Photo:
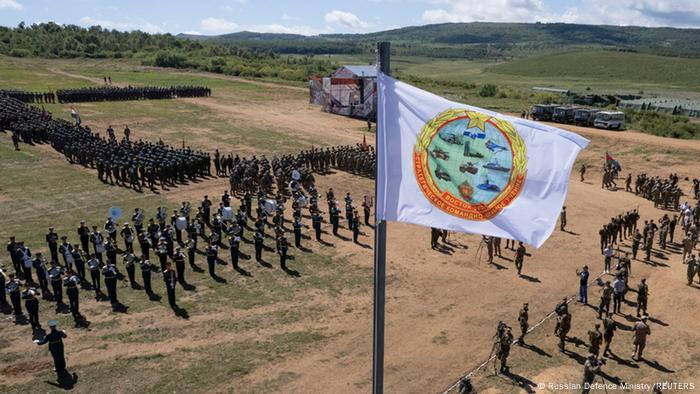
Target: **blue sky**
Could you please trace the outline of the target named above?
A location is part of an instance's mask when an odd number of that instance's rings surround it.
[[[22,21],[26,23],[53,21],[63,24],[96,25],[121,30],[140,30],[151,32],[218,34],[245,30],[264,32],[305,34],[370,32],[406,26],[446,22],[490,21],[495,22],[558,22],[627,25],[689,27],[700,27],[700,0],[360,0],[348,1],[296,0],[210,0],[187,1],[180,0],[0,0],[0,26],[15,26]]]

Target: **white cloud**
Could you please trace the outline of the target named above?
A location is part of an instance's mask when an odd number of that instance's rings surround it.
[[[183,34],[194,35],[202,35],[202,33],[198,31],[192,30],[187,31],[183,32]]]
[[[0,9],[9,9],[19,11],[23,9],[23,5],[14,0],[0,0]]]
[[[555,10],[555,0],[423,0],[434,7],[423,12],[422,18],[424,22],[432,23],[488,21],[493,22],[558,22],[596,24],[689,27],[700,27],[700,11],[697,0],[581,0],[576,5],[562,11]]]
[[[493,22],[534,22],[542,19],[543,9],[542,0],[492,0],[488,1],[480,0],[444,0],[440,1],[430,1],[434,4],[439,4],[443,6],[442,8],[430,9],[424,12],[422,17],[424,21],[431,23],[488,21]]]
[[[279,24],[265,24],[263,25],[257,25],[247,26],[241,27],[245,30],[248,30],[256,32],[265,33],[292,34],[298,34],[307,36],[320,34],[322,32],[320,30],[307,26],[287,26]]]
[[[210,17],[200,21],[200,28],[205,31],[209,32],[218,33],[228,33],[236,30],[240,27],[238,24],[232,21],[216,18]]]
[[[283,13],[280,19],[286,21],[298,20],[300,19],[299,17],[295,17],[291,16],[286,13]]]
[[[368,28],[369,24],[358,17],[354,14],[338,10],[334,10],[330,12],[325,14],[324,19],[326,23],[333,24],[337,24],[345,26],[355,30],[359,30]]]
[[[94,26],[98,25],[104,28],[127,31],[138,30],[149,33],[163,33],[164,29],[160,26],[143,20],[137,20],[115,21],[98,18],[90,16],[84,16],[79,20],[82,25],[89,26]]]

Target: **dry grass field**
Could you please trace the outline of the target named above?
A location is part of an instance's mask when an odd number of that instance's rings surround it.
[[[226,282],[216,283],[204,273],[186,271],[194,290],[177,289],[180,306],[188,312],[185,317],[174,316],[164,300],[150,301],[143,291],[131,290],[125,282],[119,285],[120,299],[128,308],[126,313],[113,313],[106,302],[96,302],[88,291],[81,292],[81,310],[91,323],[88,328],[73,328],[70,315],[56,315],[50,302],[41,302],[40,320],[57,319],[67,332],[66,353],[69,370],[79,376],[73,392],[359,393],[371,391],[373,229],[362,227],[361,245],[352,244],[348,229],[341,229],[342,239],[325,234],[326,246],[305,238],[306,251],[289,249],[293,259],[287,264],[300,275],[291,277],[280,270],[273,252],[263,254],[270,267],[244,259],[241,266],[252,274],[244,278],[225,264],[217,269]],[[510,252],[489,266],[478,253],[479,236],[455,234],[443,252],[429,249],[429,229],[392,222],[388,227],[387,274],[386,393],[440,393],[488,358],[496,324],[500,319],[517,328],[517,314],[523,302],[530,302],[530,322],[540,322],[562,297],[577,293],[576,269],[587,264],[596,276],[602,269],[597,232],[612,216],[638,206],[642,219],[658,219],[665,213],[634,194],[600,188],[600,172],[606,150],[622,163],[623,174],[644,172],[664,176],[675,171],[682,178],[699,176],[700,141],[669,140],[631,131],[615,132],[571,128],[592,141],[577,162],[589,165],[588,179],[581,183],[573,173],[566,205],[570,232],[556,231],[547,243],[525,259],[523,278],[516,275]],[[206,84],[214,91],[209,98],[77,104],[84,123],[103,134],[109,124],[119,131],[128,123],[133,137],[202,149],[270,156],[309,148],[361,142],[366,123],[324,113],[309,104],[305,88],[214,75],[145,68],[126,63],[0,59],[0,86],[31,90],[97,84],[105,74],[118,84]],[[150,217],[158,206],[176,207],[182,201],[198,202],[206,194],[218,198],[229,184],[225,178],[204,180],[158,193],[141,193],[100,183],[94,172],[70,164],[50,147],[22,145],[20,152],[13,151],[9,135],[0,133],[0,240],[15,234],[35,251],[48,251],[42,237],[50,225],[75,242],[77,222],[103,223],[110,205],[129,211],[142,206]],[[700,364],[700,285],[687,286],[677,244],[664,251],[654,249],[652,263],[633,261],[631,284],[648,277],[652,334],[646,350],[647,361],[631,362],[632,305],[625,305],[612,348],[619,358],[610,360],[604,368],[609,380],[628,383],[695,382]],[[558,352],[549,319],[529,336],[530,348],[514,347],[511,353],[512,375],[494,377],[491,366],[473,376],[479,392],[549,392],[538,383],[580,383],[585,346],[569,344],[570,356]],[[11,314],[0,316],[0,393],[58,392],[48,351],[33,344],[29,326],[13,324]],[[316,178],[320,191],[332,186],[337,194],[351,191],[356,198],[373,192],[373,180],[340,172]],[[573,335],[584,341],[596,321],[594,309],[573,303]],[[69,117],[68,105],[46,105],[56,116]],[[166,297],[162,281],[154,280],[156,294]],[[599,291],[592,285],[588,298],[596,304]],[[241,252],[252,254],[252,245],[244,244]],[[197,265],[205,267],[205,258],[198,254]],[[0,262],[11,266],[4,250]]]

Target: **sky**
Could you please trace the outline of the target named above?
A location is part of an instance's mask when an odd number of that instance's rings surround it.
[[[100,25],[105,28],[121,30],[140,30],[152,33],[186,33],[212,35],[244,31],[313,35],[329,33],[361,33],[385,30],[401,27],[436,23],[484,21],[491,22],[555,22],[647,26],[700,27],[700,0],[365,0],[343,1],[304,0],[73,0],[0,0],[0,26],[15,26],[23,21],[27,24],[52,21],[61,24],[74,24],[82,26]]]

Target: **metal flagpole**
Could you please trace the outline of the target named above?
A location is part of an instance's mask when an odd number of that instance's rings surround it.
[[[374,282],[373,334],[373,394],[383,394],[384,356],[385,300],[386,272],[386,222],[383,220],[377,220],[375,227]],[[377,63],[381,72],[390,76],[390,42],[379,42],[377,45]],[[375,149],[379,154],[379,142],[378,138],[379,126],[379,120],[377,117],[377,131],[375,135]],[[377,166],[375,169],[375,201],[377,193],[377,182],[378,176]]]

